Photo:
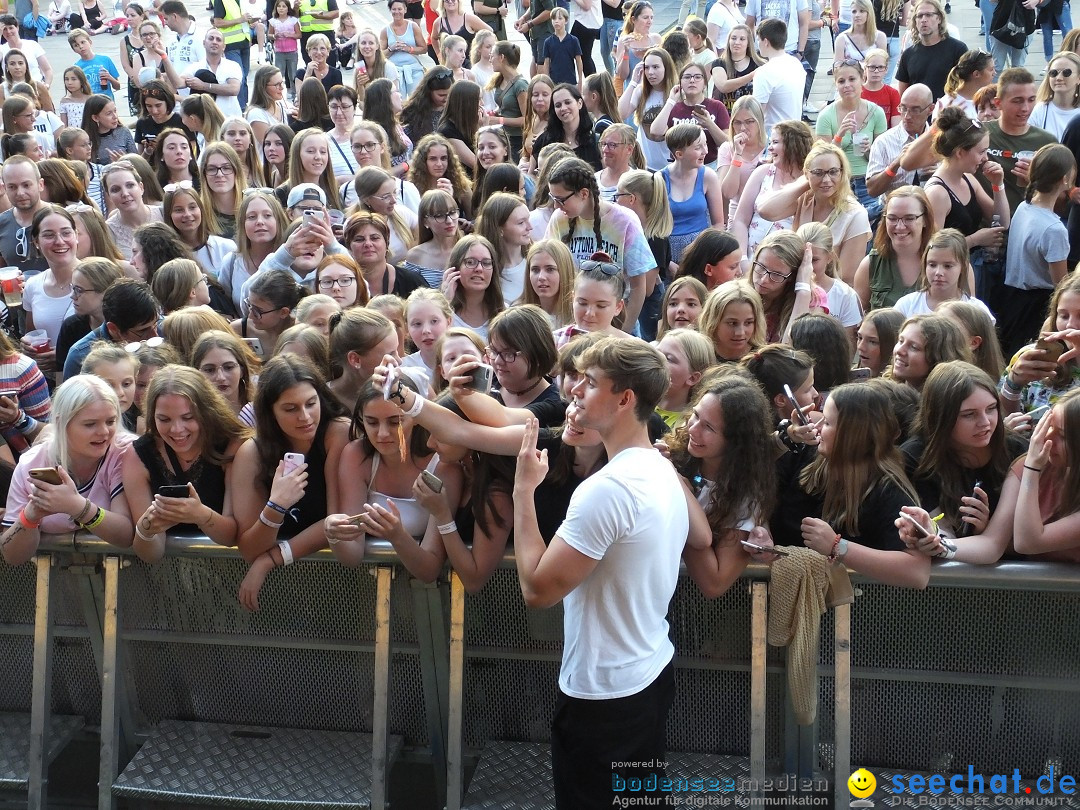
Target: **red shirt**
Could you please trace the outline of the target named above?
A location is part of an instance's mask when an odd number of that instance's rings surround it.
[[[726,131],[730,123],[730,115],[725,105],[721,102],[707,97],[702,104],[721,131]],[[694,116],[690,107],[681,101],[672,106],[669,121],[669,127],[679,123],[700,123]],[[705,164],[711,164],[716,161],[719,144],[715,143],[711,134],[706,130],[706,140],[708,149],[705,159]]]
[[[899,116],[900,93],[897,89],[889,85],[884,85],[879,91],[870,91],[864,87],[861,94],[862,98],[878,105],[885,113],[887,126],[891,128],[893,118]]]

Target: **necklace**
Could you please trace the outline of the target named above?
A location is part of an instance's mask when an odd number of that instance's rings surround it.
[[[504,385],[504,390],[505,390],[512,395],[518,397],[523,396],[533,390],[542,383],[546,382],[546,378],[541,376],[535,383],[523,390],[519,391],[515,391]]]

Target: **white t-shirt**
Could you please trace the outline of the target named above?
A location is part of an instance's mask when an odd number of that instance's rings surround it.
[[[193,22],[187,34],[176,35],[177,38],[167,45],[168,56],[178,74],[183,75],[191,64],[204,62],[206,57],[205,50],[202,43],[203,35],[197,32],[196,26]],[[178,90],[178,95],[185,96],[190,95],[190,90],[185,87]]]
[[[23,294],[23,308],[28,313],[33,314],[34,329],[46,329],[51,343],[55,348],[63,320],[74,313],[72,300],[69,293],[57,298],[47,295],[44,289],[45,273],[43,272],[32,277],[26,281]]]
[[[830,314],[845,327],[858,326],[862,319],[862,310],[860,300],[855,290],[840,279],[834,279],[832,287],[827,292],[827,304]]]
[[[524,290],[527,274],[527,262],[525,258],[519,263],[502,270],[499,277],[505,305],[509,307],[520,298]]]
[[[652,448],[629,448],[617,454],[601,470],[585,480],[572,495],[565,519],[557,533],[569,546],[599,563],[587,578],[564,597],[564,646],[558,686],[567,695],[582,699],[613,699],[633,695],[647,687],[673,658],[674,648],[668,634],[667,609],[677,584],[681,557],[690,524],[684,493],[672,465]]]
[[[1029,123],[1051,133],[1060,140],[1067,126],[1080,112],[1080,108],[1064,109],[1059,107],[1052,102],[1040,102],[1035,105],[1029,118]]]
[[[206,245],[194,252],[195,259],[206,273],[216,278],[219,271],[223,264],[226,257],[237,250],[235,242],[226,238],[210,234]]]
[[[44,82],[45,78],[39,62],[39,58],[46,55],[44,49],[36,42],[31,40],[23,39],[19,49],[26,56],[31,74],[35,80]],[[11,48],[7,43],[0,46],[0,61],[4,60],[3,59]]]
[[[734,12],[721,3],[717,1],[709,12],[707,19],[708,24],[717,26],[719,30],[716,40],[712,43],[717,54],[726,48],[728,35],[735,26],[745,23],[745,17],[737,8]]]
[[[785,45],[785,51],[793,51],[797,49],[799,36],[798,23],[798,12],[810,10],[809,0],[748,0],[745,10],[746,17],[755,17],[755,25],[760,24],[764,19],[773,18],[783,20],[787,26],[787,41]],[[799,116],[795,116],[793,120],[800,120],[801,110]],[[805,71],[801,75],[803,82],[805,79]],[[713,43],[717,47],[725,47],[717,43]],[[755,75],[755,85],[757,80]]]
[[[182,76],[194,76],[198,70],[210,70],[217,78],[217,84],[224,84],[233,79],[238,82],[242,81],[242,71],[239,65],[223,56],[217,68],[211,68],[205,60],[191,63],[183,72]],[[243,117],[243,112],[238,101],[238,95],[219,95],[215,100],[216,104],[226,118],[232,116]]]
[[[930,307],[927,298],[927,293],[923,291],[916,291],[902,296],[893,306],[908,318],[918,315],[931,314],[935,311]],[[997,321],[987,306],[979,299],[962,293],[958,300],[970,303],[982,309],[990,318],[992,323]]]
[[[774,57],[756,70],[753,83],[753,96],[762,106],[765,112],[766,131],[770,132],[773,126],[782,121],[802,119],[802,97],[806,75],[800,61],[791,55],[784,53]]]

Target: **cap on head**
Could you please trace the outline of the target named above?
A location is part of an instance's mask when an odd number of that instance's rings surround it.
[[[326,207],[327,203],[326,195],[320,187],[311,183],[302,183],[292,188],[287,199],[287,208],[291,208],[304,201],[317,201]]]

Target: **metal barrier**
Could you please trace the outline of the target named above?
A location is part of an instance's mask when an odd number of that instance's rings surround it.
[[[561,647],[561,610],[533,611],[524,607],[509,554],[483,591],[466,599],[459,583],[445,589],[412,587],[387,543],[372,543],[366,569],[345,570],[326,552],[270,575],[262,594],[263,611],[248,615],[235,601],[246,566],[234,552],[199,538],[170,538],[166,559],[153,567],[93,538],[50,538],[33,565],[1,569],[0,652],[8,662],[7,687],[0,718],[0,788],[26,789],[30,807],[43,807],[48,763],[67,739],[82,726],[101,723],[99,807],[112,807],[115,795],[224,802],[229,774],[199,771],[203,795],[186,795],[157,757],[172,744],[205,747],[195,764],[212,762],[206,741],[257,754],[283,740],[301,750],[315,739],[289,729],[316,729],[318,745],[336,745],[345,761],[320,787],[283,771],[253,769],[246,777],[263,793],[247,796],[246,806],[385,806],[387,772],[402,743],[428,754],[451,807],[468,806],[479,791],[496,786],[484,751],[522,758],[547,742]],[[854,579],[862,592],[851,613],[829,614],[823,624],[820,697],[818,726],[795,734],[786,716],[782,651],[764,649],[765,567],[754,566],[722,599],[706,600],[686,577],[681,578],[670,614],[679,685],[669,724],[672,763],[689,773],[760,778],[764,773],[833,774],[832,807],[845,808],[850,765],[948,773],[970,765],[985,773],[1080,772],[1080,703],[1061,699],[1080,691],[1080,567],[1037,563],[974,567],[952,563],[935,566],[927,592],[905,591]],[[27,739],[20,771],[8,743]],[[479,765],[468,786],[464,775],[478,756]],[[532,782],[542,807],[546,782]],[[515,807],[527,806],[521,780]],[[346,790],[327,800],[327,784]]]

